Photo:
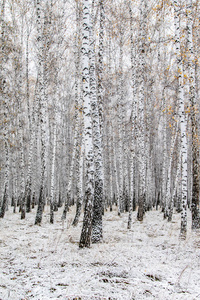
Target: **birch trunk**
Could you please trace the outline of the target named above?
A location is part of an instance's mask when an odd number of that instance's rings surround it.
[[[140,9],[141,22],[140,25],[140,35],[139,58],[139,77],[138,81],[139,86],[138,105],[138,127],[140,128],[137,132],[137,143],[139,148],[138,153],[139,151],[139,169],[140,174],[139,191],[138,208],[138,212],[137,217],[139,221],[143,221],[146,194],[145,185],[146,164],[145,133],[145,123],[144,119],[145,97],[145,88],[144,84],[145,78],[144,76],[145,72],[145,63],[146,47],[145,43],[146,39],[146,31],[147,5],[146,0],[141,0]]]
[[[40,192],[38,206],[35,220],[35,224],[41,224],[44,205],[45,203],[45,188],[46,166],[46,138],[45,140],[46,133],[45,135],[46,129],[45,104],[45,74],[44,76],[45,71],[44,52],[44,48],[42,28],[42,10],[41,1],[37,0],[36,4],[37,18],[37,29],[38,35],[37,39],[38,51],[38,94],[37,94],[39,105],[39,114],[38,119],[40,120],[41,132],[41,173]]]
[[[117,161],[116,146],[116,140],[114,136],[114,133],[112,121],[111,122],[112,130],[112,134],[113,138],[112,139],[113,155],[113,167],[114,171],[115,185],[116,190],[115,191],[116,195],[115,193],[116,202],[118,210],[118,215],[120,215],[120,193],[119,182],[118,177],[119,177],[117,165]]]
[[[136,140],[136,120],[137,116],[136,112],[137,110],[136,85],[136,72],[135,74],[136,65],[134,51],[133,30],[133,20],[132,5],[132,1],[129,1],[129,5],[130,23],[130,31],[131,37],[130,35],[131,49],[131,61],[132,81],[132,88],[133,94],[132,92],[133,97],[132,102],[132,129],[131,134],[132,138],[130,156],[130,189],[129,208],[128,225],[128,229],[131,229],[132,219],[133,204],[134,198],[134,182],[135,160]]]
[[[90,33],[90,93],[91,98],[92,118],[92,126],[93,124],[92,130],[93,136],[94,158],[94,202],[93,209],[92,232],[92,236],[91,240],[93,244],[101,241],[103,237],[102,226],[102,219],[103,197],[103,172],[102,149],[102,138],[100,128],[100,119],[98,107],[96,82],[95,65],[94,39],[93,34],[93,11],[91,16],[92,22]],[[102,97],[102,90],[99,90],[99,97],[103,98]],[[100,0],[100,8],[101,6],[100,12],[102,9],[103,4]],[[101,78],[99,78],[99,85],[102,85]]]
[[[99,123],[101,134],[102,136],[103,134],[103,125],[104,121],[103,114],[103,66],[104,46],[104,42],[103,44],[104,38],[104,27],[105,17],[104,6],[104,2],[103,0],[99,0],[100,14],[100,21],[99,38],[99,42],[98,61],[98,76],[97,89],[97,93],[99,112]]]
[[[5,15],[5,0],[3,0],[1,6],[1,49],[2,63],[0,67],[1,75],[0,73],[1,77],[2,100],[1,100],[4,105],[4,125],[3,136],[4,144],[5,160],[4,185],[4,189],[3,200],[0,211],[0,218],[3,218],[5,214],[6,208],[8,203],[9,193],[9,147],[8,126],[8,114],[9,110],[8,101],[9,101],[7,93],[7,86],[5,70],[6,61],[5,44],[5,19],[4,21]]]
[[[197,120],[196,113],[197,115],[196,91],[195,80],[195,67],[194,62],[195,60],[193,46],[193,13],[192,0],[187,0],[187,33],[188,55],[189,79],[189,99],[191,107],[191,115],[192,137],[192,201],[191,205],[192,217],[192,229],[196,229],[200,227],[200,222],[199,199],[199,188],[200,190],[199,181],[199,174],[200,170],[199,161],[198,129]]]
[[[165,87],[163,90],[163,111],[162,109],[163,115],[163,157],[162,176],[162,211],[165,211],[166,205],[166,198],[167,178],[168,174],[167,173],[167,117],[166,119],[167,111],[165,93]],[[166,217],[164,213],[164,218]]]
[[[77,184],[76,191],[76,213],[72,225],[75,226],[78,224],[79,217],[80,217],[83,199],[82,191],[83,169],[84,144],[84,140],[82,137],[82,105],[81,101],[82,87],[80,75],[81,71],[81,51],[80,47],[81,43],[81,26],[82,8],[77,0],[76,5],[76,37],[76,66],[75,89],[75,113],[74,117],[75,121],[75,126],[74,143],[72,155],[72,160],[70,168],[70,172],[67,190],[67,198],[65,203],[65,207],[62,218],[64,219],[66,218],[66,214],[71,197],[71,191],[72,183],[74,168],[75,168]]]
[[[123,197],[123,182],[124,184],[123,177],[123,130],[123,126],[122,107],[124,99],[123,82],[123,33],[121,28],[120,37],[120,47],[119,66],[119,75],[120,79],[119,81],[120,85],[119,88],[118,107],[118,122],[119,142],[118,140],[119,148],[119,152],[118,156],[119,164],[119,198],[118,215],[120,216],[121,214],[124,200]]]
[[[81,210],[83,201],[83,173],[84,155],[84,138],[81,138],[80,145],[79,163],[77,164],[76,177],[78,181],[77,186],[77,196],[76,213],[72,225],[75,226],[78,224],[79,218],[81,214]]]
[[[91,110],[90,87],[89,65],[90,66],[89,60],[90,42],[89,44],[90,18],[90,0],[83,0],[83,11],[82,44],[82,66],[83,96],[83,103],[84,125],[85,151],[85,168],[86,166],[85,175],[85,206],[83,224],[79,245],[80,248],[89,247],[91,242],[92,225],[93,213],[94,185],[94,155],[92,135],[92,123]]]
[[[167,180],[166,198],[165,208],[165,212],[164,214],[167,219],[168,216],[168,221],[170,221],[172,217],[172,211],[171,207],[174,207],[172,206],[171,185],[171,177],[172,169],[173,155],[176,141],[178,129],[178,127],[177,126],[176,132],[173,138],[172,139],[170,153],[169,161],[169,165],[167,175],[168,173]]]
[[[183,74],[182,57],[181,53],[180,42],[180,22],[178,12],[179,14],[180,5],[179,1],[174,0],[174,10],[175,32],[175,38],[176,56],[177,62],[178,84],[178,103],[180,126],[181,142],[180,140],[181,146],[181,151],[182,173],[181,179],[182,191],[182,200],[181,223],[181,236],[182,238],[186,238],[187,226],[187,147],[186,124],[186,119],[184,105],[184,95]]]
[[[26,182],[25,191],[26,211],[28,214],[31,210],[31,206],[32,186],[32,171],[33,151],[33,127],[31,114],[30,103],[30,96],[29,77],[29,39],[30,33],[28,28],[28,24],[26,24],[27,28],[26,43],[26,99],[27,103],[28,119],[29,139],[29,147],[28,152],[29,150],[28,157],[28,170]]]
[[[52,161],[51,172],[50,189],[50,223],[53,224],[54,222],[54,204],[55,190],[54,185],[55,187],[55,168],[56,150],[56,117],[55,115],[55,119],[53,121],[53,126],[52,141],[53,139],[52,146]]]
[[[15,75],[17,79],[18,79],[18,82],[16,82],[17,89],[16,94],[16,98],[18,106],[18,114],[19,140],[20,160],[20,201],[21,219],[25,219],[26,209],[25,187],[25,177],[24,150],[24,141],[23,143],[24,137],[24,125],[22,111],[23,111],[23,107],[22,102],[23,104],[22,87],[22,51],[23,50],[21,50],[19,56],[19,74],[18,78],[17,78],[17,74]],[[21,49],[22,49],[23,45],[23,16],[22,18],[21,39]],[[17,62],[17,58],[16,56],[16,60]]]

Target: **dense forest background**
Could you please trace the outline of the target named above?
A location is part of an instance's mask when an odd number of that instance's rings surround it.
[[[0,73],[1,86],[0,91],[1,102],[0,171],[0,216],[4,217],[8,206],[12,205],[14,212],[20,211],[22,220],[37,205],[35,224],[42,223],[42,214],[45,205],[50,205],[50,222],[54,223],[54,214],[58,207],[63,207],[63,220],[69,208],[76,203],[76,211],[73,225],[77,224],[83,205],[85,212],[80,247],[90,246],[91,236],[94,243],[102,240],[102,215],[106,209],[112,210],[113,205],[117,205],[118,215],[126,211],[128,228],[131,228],[133,210],[138,209],[137,218],[142,222],[145,211],[160,207],[165,218],[172,219],[173,208],[181,213],[181,236],[185,238],[187,229],[187,213],[188,207],[192,214],[192,228],[200,228],[199,201],[199,159],[200,53],[200,7],[199,0],[111,1],[47,0],[1,0]]]

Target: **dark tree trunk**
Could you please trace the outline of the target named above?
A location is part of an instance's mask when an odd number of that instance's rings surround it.
[[[137,217],[138,221],[143,221],[144,213],[145,209],[144,205],[145,201],[145,195],[142,195],[141,197],[140,195],[139,202]]]
[[[54,207],[53,205],[54,209],[54,212],[58,211],[58,204],[55,200],[54,202]]]
[[[32,209],[34,209],[36,200],[35,197],[35,192],[33,192],[32,203]]]
[[[83,224],[80,240],[79,244],[79,248],[90,247],[91,241],[92,226],[93,214],[93,194],[92,196],[89,189],[86,193],[86,199],[84,215]]]
[[[132,208],[134,212],[136,210],[136,199],[134,194],[134,197],[133,198]],[[135,193],[134,193],[135,194]]]
[[[53,224],[54,222],[54,204],[52,201],[50,204],[50,223]]]
[[[69,204],[71,200],[71,198],[68,192],[67,195],[64,206],[64,208],[62,216],[62,220],[66,220],[66,215],[69,210]]]
[[[76,211],[75,217],[72,224],[73,226],[77,226],[79,219],[79,218],[81,214],[82,202],[83,202],[81,197],[79,198],[77,198]]]
[[[22,200],[23,204],[21,206],[21,220],[24,219],[25,219],[26,212],[25,201],[25,197],[23,194],[23,200],[22,198],[23,202]]]
[[[59,195],[58,208],[61,208],[62,206],[62,200],[61,193],[60,191]]]
[[[199,162],[198,164],[199,156],[198,145],[196,141],[195,139],[197,138],[193,137],[193,143],[197,144],[197,145],[193,145],[193,177],[192,196],[192,202],[191,206],[192,216],[192,229],[196,229],[200,228],[200,220],[199,201]],[[193,132],[192,135],[194,134]]]
[[[103,181],[101,180],[95,182],[94,195],[94,206],[93,211],[92,230],[92,243],[96,243],[101,241],[103,237],[102,228],[102,207],[103,189]]]
[[[26,208],[26,212],[29,213],[31,212],[31,195],[30,191],[28,191],[27,196]]]
[[[5,214],[8,201],[8,194],[7,189],[5,186],[4,197],[3,195],[3,200],[0,213],[0,218],[4,218],[4,216]]]
[[[35,221],[35,225],[40,225],[42,221],[42,217],[44,205],[44,188],[42,184],[40,188],[40,193],[39,198],[37,212]]]

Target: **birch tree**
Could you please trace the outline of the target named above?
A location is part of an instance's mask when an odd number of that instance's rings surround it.
[[[93,210],[92,233],[92,243],[100,242],[103,238],[102,227],[102,220],[103,198],[103,172],[102,149],[102,130],[100,130],[100,124],[104,122],[101,119],[102,111],[99,115],[99,112],[97,98],[96,76],[95,71],[94,33],[93,32],[93,8],[92,11],[91,17],[90,40],[90,91],[92,114],[92,130],[93,136],[94,158],[94,203]],[[103,21],[103,4],[100,0],[100,35],[102,36],[100,40],[100,48],[103,48],[103,40],[103,27],[102,23]],[[99,105],[102,106],[102,88],[99,87],[99,92],[98,96],[99,100]],[[99,61],[100,69],[102,69],[102,61],[103,59],[102,54],[102,49],[98,51],[101,52],[99,55]],[[102,70],[99,73],[99,80],[98,82],[99,86],[102,85],[101,79],[102,75]]]
[[[5,10],[5,6],[6,0],[3,0],[1,4],[1,40],[0,57],[1,61],[0,68],[1,92],[1,101],[4,105],[3,106],[3,124],[4,126],[3,135],[5,162],[4,181],[3,200],[1,205],[0,214],[0,218],[3,218],[5,214],[9,198],[9,164],[10,166],[9,157],[9,138],[8,134],[9,134],[8,128],[9,116],[9,108],[8,89],[8,85],[6,75],[6,67],[7,59],[9,52],[9,46],[6,42],[6,31]]]
[[[199,174],[200,170],[199,161],[198,129],[197,120],[197,103],[196,98],[195,75],[195,69],[194,62],[195,60],[193,44],[193,13],[192,0],[187,0],[187,43],[188,51],[189,85],[189,99],[191,107],[191,115],[192,137],[192,201],[191,205],[192,217],[192,228],[195,229],[200,227],[200,222],[199,201]]]
[[[145,163],[146,159],[145,138],[145,123],[144,119],[145,113],[144,114],[145,102],[145,95],[144,91],[145,89],[144,85],[145,81],[144,77],[145,71],[145,63],[146,43],[145,45],[146,37],[146,27],[147,9],[147,5],[146,0],[141,0],[140,7],[140,39],[139,44],[140,42],[139,49],[139,75],[138,81],[139,86],[138,103],[138,117],[137,122],[138,120],[137,126],[140,128],[137,133],[137,143],[139,146],[138,154],[139,158],[140,181],[138,213],[137,217],[139,221],[143,220],[145,200],[146,195],[145,186]]]
[[[181,155],[181,161],[182,165],[181,172],[182,201],[181,222],[181,237],[185,238],[187,230],[187,146],[186,125],[185,106],[184,96],[183,73],[183,66],[181,50],[180,45],[180,23],[179,17],[180,5],[179,1],[174,0],[173,5],[174,3],[174,11],[175,33],[175,37],[176,59],[177,66],[178,86],[178,111],[180,123],[180,133]]]
[[[82,37],[82,70],[83,92],[83,103],[84,125],[85,153],[85,168],[86,166],[85,175],[85,205],[83,225],[79,245],[80,248],[89,247],[91,242],[92,225],[93,211],[94,189],[94,154],[92,136],[92,120],[91,109],[90,86],[90,76],[89,72],[90,64],[89,60],[90,42],[90,28],[91,24],[90,15],[91,4],[90,0],[83,0],[83,14]]]
[[[44,205],[45,197],[45,189],[46,167],[46,142],[45,135],[46,137],[45,130],[46,132],[45,111],[45,76],[44,71],[45,73],[44,58],[44,49],[42,24],[43,18],[41,1],[37,0],[36,4],[37,20],[37,34],[38,56],[38,94],[37,94],[39,105],[39,117],[41,128],[41,175],[40,192],[38,205],[36,217],[35,222],[36,225],[41,223]]]

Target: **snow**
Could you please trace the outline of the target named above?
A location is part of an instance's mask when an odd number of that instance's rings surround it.
[[[4,219],[0,220],[1,225],[0,238],[0,300],[20,300],[31,299],[43,300],[56,299],[79,299],[83,300],[92,299],[119,299],[127,300],[131,299],[140,300],[146,299],[189,300],[200,299],[200,231],[191,232],[191,219],[188,220],[188,232],[186,241],[179,239],[180,225],[180,214],[174,214],[172,222],[168,223],[160,212],[156,211],[147,212],[142,223],[136,220],[136,212],[133,213],[133,222],[131,230],[127,230],[128,213],[117,216],[117,208],[112,212],[106,212],[103,218],[104,230],[104,241],[100,244],[94,244],[88,249],[79,249],[78,244],[82,226],[82,220],[75,229],[71,224],[75,213],[75,207],[70,208],[66,222],[61,221],[62,207],[55,215],[55,224],[49,224],[49,212],[48,206],[44,212],[42,226],[34,225],[36,210],[27,215],[25,220],[20,220],[20,215],[7,211]]]

